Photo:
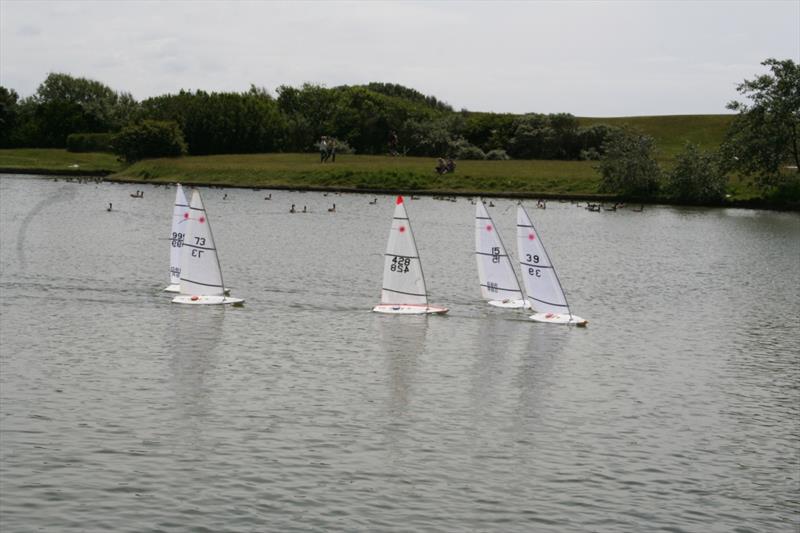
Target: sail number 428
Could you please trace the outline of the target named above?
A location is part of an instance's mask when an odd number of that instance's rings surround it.
[[[411,260],[410,258],[406,258],[394,256],[391,262],[390,270],[393,272],[405,273],[409,272],[409,267]]]

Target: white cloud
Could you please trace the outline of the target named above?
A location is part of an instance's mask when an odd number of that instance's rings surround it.
[[[595,116],[724,112],[725,103],[736,96],[735,84],[761,71],[760,62],[767,57],[800,59],[800,2],[412,2],[302,2],[216,1],[196,2],[130,1],[101,2],[0,0],[0,83],[29,96],[51,70],[93,78],[139,99],[184,89],[245,91],[251,83],[273,90],[278,86],[312,82],[331,86],[379,81],[401,83],[445,101],[459,109],[508,112],[563,112]]]

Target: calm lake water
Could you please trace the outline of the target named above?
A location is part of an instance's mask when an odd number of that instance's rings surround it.
[[[589,212],[569,203],[549,202],[545,211],[525,202],[558,270],[574,312],[590,321],[586,329],[531,323],[524,313],[487,308],[479,298],[473,231],[474,208],[466,198],[454,203],[424,197],[407,203],[433,303],[452,309],[445,317],[384,316],[369,311],[379,300],[384,250],[395,198],[355,195],[201,188],[215,235],[226,285],[247,301],[244,308],[174,305],[161,289],[168,283],[168,245],[174,188],[3,177],[0,182],[0,528],[4,533],[30,531],[643,531],[742,532],[799,531],[800,516],[800,215],[752,210],[645,207],[644,211]],[[498,199],[490,211],[509,249],[514,253],[515,201]],[[287,214],[292,203],[310,214]],[[129,197],[144,187],[144,199]]]

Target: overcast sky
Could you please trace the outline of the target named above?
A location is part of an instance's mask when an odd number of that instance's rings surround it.
[[[483,2],[335,1],[274,2],[270,1],[38,1],[0,0],[0,84],[29,97],[51,71],[95,79],[118,91],[130,92],[137,100],[181,90],[244,91],[253,83],[274,93],[279,85],[299,86],[306,81],[330,87],[379,81],[401,84],[470,111],[569,113],[579,116],[615,116],[726,113],[725,104],[738,96],[735,85],[765,71],[759,64],[768,57],[800,61],[800,0],[770,1]]]

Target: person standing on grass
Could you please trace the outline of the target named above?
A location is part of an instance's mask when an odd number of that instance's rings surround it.
[[[319,144],[320,156],[320,162],[323,163],[327,160],[328,154],[328,147],[327,138],[324,136],[322,136]]]
[[[332,162],[335,162],[336,156],[336,139],[332,137],[329,140],[328,153]]]

